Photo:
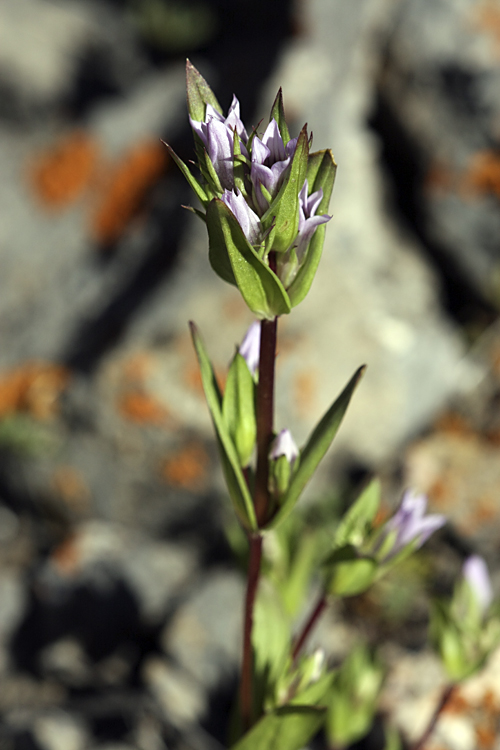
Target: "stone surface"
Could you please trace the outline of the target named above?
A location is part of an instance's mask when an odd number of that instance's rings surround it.
[[[498,166],[498,119],[500,111],[500,75],[498,67],[498,35],[500,11],[496,2],[440,0],[433,2],[409,0],[400,4],[397,22],[387,48],[387,58],[381,79],[381,90],[395,117],[413,143],[420,158],[418,196],[422,204],[423,225],[430,241],[439,245],[486,296],[498,301],[500,253],[497,239],[500,228]],[[401,150],[400,159],[406,158]]]

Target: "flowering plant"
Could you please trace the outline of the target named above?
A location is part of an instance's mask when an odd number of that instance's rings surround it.
[[[189,120],[193,131],[199,175],[194,175],[169,147],[172,156],[202,205],[191,209],[207,224],[210,265],[221,279],[236,286],[257,320],[251,325],[231,361],[224,390],[220,386],[197,326],[190,325],[205,395],[214,426],[229,495],[246,544],[247,578],[240,687],[230,746],[237,750],[300,750],[323,726],[330,747],[342,748],[361,737],[373,723],[384,672],[378,660],[367,648],[355,649],[338,669],[331,668],[321,651],[304,653],[310,635],[332,598],[359,595],[425,543],[446,521],[440,514],[426,514],[427,500],[423,495],[406,492],[396,513],[382,525],[376,524],[381,502],[380,483],[373,480],[351,505],[328,537],[306,533],[295,505],[333,441],[365,368],[360,367],[314,428],[305,443],[298,448],[289,430],[274,431],[274,388],[278,318],[300,303],[309,291],[320,260],[336,168],[331,150],[310,153],[311,139],[304,125],[297,138],[290,138],[280,89],[264,131],[247,129],[240,117],[240,104],[234,96],[226,116],[205,79],[188,60],[186,71]],[[473,558],[467,563],[451,604],[436,607],[434,636],[452,679],[460,679],[481,666],[497,637],[497,621],[489,611],[491,595],[484,564]],[[303,608],[311,581],[319,576],[322,582],[317,602],[298,630],[294,620]],[[388,729],[386,749],[400,747],[397,733]],[[424,738],[413,747],[423,747]],[[481,634],[486,624],[488,636]]]

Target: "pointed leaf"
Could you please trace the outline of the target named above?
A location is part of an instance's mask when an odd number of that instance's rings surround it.
[[[252,500],[243,473],[239,464],[238,456],[225,424],[222,412],[222,399],[219,387],[211,364],[196,326],[192,322],[190,325],[193,342],[199,363],[203,387],[217,436],[223,460],[223,466],[227,484],[237,513],[244,527],[253,531],[257,530],[257,524]]]
[[[356,595],[366,591],[373,582],[376,576],[377,566],[376,561],[368,557],[359,557],[357,550],[351,544],[335,550],[329,557],[325,564],[327,579],[326,588],[329,594],[344,597]]]
[[[222,412],[226,426],[235,446],[241,466],[248,466],[255,446],[256,438],[255,393],[255,383],[245,360],[242,355],[237,352],[234,357],[228,372],[223,399]]]
[[[359,547],[365,539],[367,527],[371,525],[379,509],[381,497],[381,485],[379,479],[374,479],[366,487],[344,515],[336,531],[333,544],[334,548],[340,547],[349,544]]]
[[[282,674],[289,658],[291,638],[290,621],[286,613],[279,593],[269,580],[262,579],[259,586],[254,612],[254,620],[252,634],[252,643],[255,655],[255,668],[257,680],[261,683],[261,687],[266,694],[272,693],[276,682]]]
[[[299,304],[308,293],[318,268],[322,253],[326,229],[326,225],[322,224],[316,230],[309,244],[305,259],[292,283],[288,289],[288,293],[293,307]],[[323,188],[323,197],[315,215],[327,213],[333,188],[337,166],[330,150],[310,154],[307,171],[309,194]]]
[[[168,150],[170,155],[186,179],[190,186],[204,206],[210,201],[209,197],[206,193],[203,188],[192,174],[187,166],[177,155],[170,146],[166,142],[162,141]]]
[[[270,121],[274,118],[276,121],[284,144],[286,145],[290,139],[288,128],[285,117],[283,102],[282,89],[280,88],[272,106],[270,117]]]
[[[231,750],[299,750],[320,730],[325,718],[325,709],[308,706],[292,705],[281,707],[266,715],[255,724]]]
[[[287,314],[290,310],[288,296],[280,281],[266,263],[260,258],[246,238],[234,214],[221,200],[215,199],[209,205],[207,212],[207,224],[209,232],[210,261],[215,271],[225,280],[229,280],[230,276],[227,265],[227,255],[237,285],[247,305],[257,317],[271,319],[278,315]]]
[[[218,112],[222,114],[222,109],[210,87],[204,78],[188,59],[186,65],[186,75],[187,95],[188,109],[190,117],[197,122],[205,122],[206,104],[211,104]]]
[[[299,136],[289,172],[275,199],[260,220],[266,228],[274,222],[275,228],[273,250],[277,252],[285,252],[289,247],[297,235],[299,220],[299,194],[306,177],[308,150],[308,137],[305,125]]]
[[[268,528],[273,528],[289,514],[298,500],[303,490],[330,446],[339,428],[348,406],[353,393],[365,371],[366,366],[362,366],[355,373],[342,392],[323,417],[311,435],[301,454],[299,465],[290,482],[288,490],[283,500],[283,504],[274,517],[268,524]]]

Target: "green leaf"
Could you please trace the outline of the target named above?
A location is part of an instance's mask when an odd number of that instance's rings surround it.
[[[233,746],[232,750],[301,750],[306,743],[318,732],[324,721],[326,709],[308,706],[292,705],[281,707],[266,715],[256,723],[252,729],[248,732]]]
[[[262,224],[267,228],[273,224],[275,228],[274,233],[273,250],[277,252],[285,252],[297,236],[299,220],[299,193],[304,183],[306,176],[308,152],[308,137],[305,125],[299,136],[289,172],[276,197],[261,219]]]
[[[205,122],[206,104],[211,104],[218,112],[222,114],[222,109],[218,101],[207,82],[188,59],[186,62],[186,80],[188,109],[191,119],[197,122]]]
[[[255,383],[244,358],[237,351],[230,366],[226,382],[222,405],[222,411],[225,423],[239,456],[240,465],[244,467],[248,465],[254,449],[256,440],[255,391]]]
[[[187,166],[177,155],[170,146],[166,142],[162,141],[166,147],[170,155],[180,170],[190,186],[197,196],[203,206],[206,206],[210,199],[203,188],[192,174]]]
[[[340,547],[349,544],[359,547],[365,540],[367,529],[372,523],[379,509],[381,497],[381,485],[379,479],[374,479],[368,485],[344,515],[336,531],[333,544],[334,548]]]
[[[277,123],[283,142],[286,146],[290,139],[288,128],[285,117],[283,102],[282,89],[280,88],[272,106],[269,120],[275,119]]]
[[[327,579],[326,587],[329,594],[343,597],[357,595],[367,590],[376,577],[377,567],[376,561],[368,557],[359,557],[357,550],[351,544],[333,551],[325,563]]]
[[[239,518],[244,527],[253,531],[257,530],[257,524],[252,500],[242,471],[239,462],[237,453],[226,426],[222,412],[222,399],[219,387],[210,361],[196,326],[190,323],[192,337],[199,364],[204,392],[217,436],[222,459],[222,463],[229,492]]]
[[[261,579],[254,611],[254,621],[252,633],[252,639],[255,655],[255,670],[262,692],[268,695],[272,694],[276,682],[282,674],[287,662],[290,650],[291,636],[289,619],[284,609],[279,593],[269,580]]]
[[[287,290],[293,307],[297,306],[308,293],[318,268],[322,253],[326,229],[326,225],[322,224],[316,230],[309,244],[305,259],[292,283]],[[310,194],[321,188],[323,189],[323,197],[317,210],[316,215],[327,213],[333,188],[337,166],[330,150],[316,152],[309,156],[307,175]]]
[[[355,389],[364,373],[366,366],[361,366],[355,373],[342,392],[323,417],[312,433],[300,456],[300,462],[296,471],[292,476],[288,490],[283,500],[283,504],[268,524],[268,528],[272,528],[286,518],[297,502],[303,490],[330,446],[339,428]]]
[[[207,215],[207,225],[209,233],[209,258],[213,268],[224,280],[231,282],[231,273],[228,266],[228,260],[235,281],[247,305],[257,317],[270,319],[291,311],[288,296],[281,282],[265,262],[261,260],[246,238],[236,218],[226,204],[215,198],[208,206]]]

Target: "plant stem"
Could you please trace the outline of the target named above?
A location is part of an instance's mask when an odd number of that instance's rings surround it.
[[[443,710],[450,699],[457,686],[454,684],[449,684],[444,688],[439,702],[434,712],[426,729],[418,741],[411,746],[410,750],[423,750],[424,746],[431,735]]]
[[[262,552],[262,537],[259,533],[249,536],[249,559],[245,602],[242,669],[240,689],[240,702],[242,723],[244,731],[248,730],[252,724],[253,712],[252,675],[253,669],[252,635],[254,607],[259,578]]]
[[[257,460],[255,486],[254,505],[257,519],[259,526],[266,522],[269,509],[269,494],[268,485],[269,463],[269,449],[273,436],[274,396],[274,382],[277,330],[277,317],[272,320],[261,320],[260,356],[259,365],[259,381],[257,391],[256,418],[257,424]]]
[[[293,644],[292,653],[293,662],[296,662],[305,643],[309,635],[323,611],[327,605],[327,598],[325,593],[323,592],[316,604],[302,631]]]

